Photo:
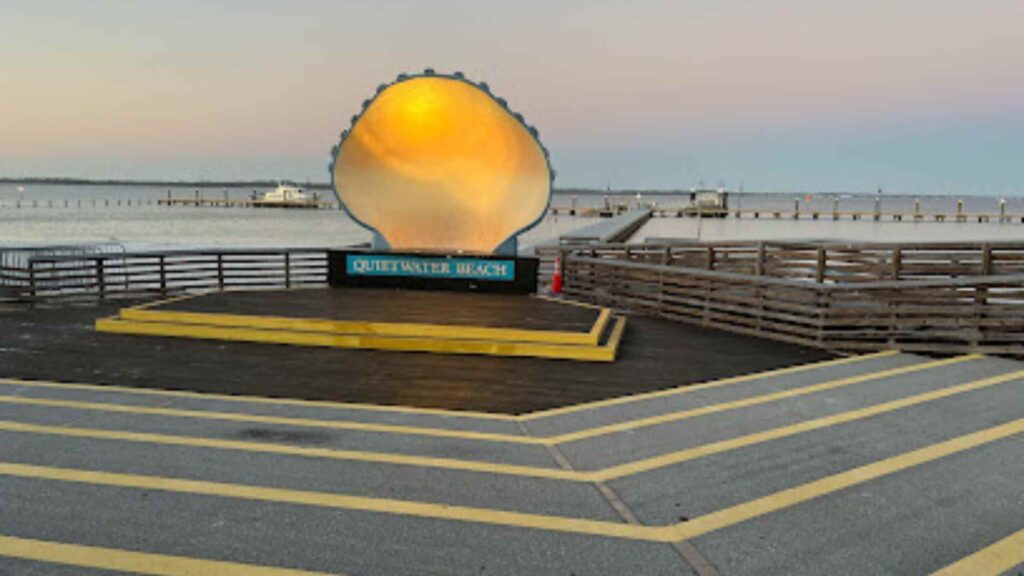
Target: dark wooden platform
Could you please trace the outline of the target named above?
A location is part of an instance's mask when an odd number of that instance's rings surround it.
[[[597,320],[600,310],[594,307],[569,305],[531,296],[376,289],[312,288],[297,290],[218,292],[173,301],[148,308],[152,310],[339,320],[399,323],[421,323],[445,325],[466,325],[483,327],[588,332]]]
[[[831,356],[817,350],[633,316],[615,364],[588,364],[554,360],[310,348],[275,345],[131,336],[97,333],[93,328],[96,318],[114,315],[126,302],[89,307],[0,310],[0,376],[238,394],[519,413],[626,395],[826,359]]]

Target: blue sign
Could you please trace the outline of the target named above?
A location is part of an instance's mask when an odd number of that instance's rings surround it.
[[[468,258],[436,258],[400,255],[348,254],[346,258],[346,274],[351,276],[405,277],[500,281],[515,281],[515,260]]]

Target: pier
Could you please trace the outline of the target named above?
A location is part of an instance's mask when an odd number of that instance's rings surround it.
[[[649,208],[652,217],[663,218],[721,218],[767,220],[804,220],[913,222],[990,223],[1024,223],[1024,213],[1011,213],[1004,210],[996,212],[964,212],[963,210],[950,212],[927,212],[919,210],[897,211],[796,209],[785,210],[768,208],[746,209],[704,208],[682,207],[677,208],[653,206]],[[626,207],[612,209],[600,208],[574,208],[562,206],[550,207],[550,213],[554,215],[572,215],[590,218],[614,218],[630,211]]]
[[[528,296],[350,291],[326,288],[326,249],[72,254],[30,250],[3,259],[0,335],[0,487],[17,493],[0,514],[0,571],[20,572],[39,563],[143,573],[158,565],[165,574],[359,574],[369,564],[386,573],[501,571],[503,566],[555,576],[599,561],[600,572],[619,574],[815,574],[886,565],[926,574],[949,566],[953,574],[996,576],[1020,564],[1019,439],[1024,432],[1024,364],[1021,347],[1024,246],[1016,244],[699,243],[648,244],[593,243],[545,246],[541,258],[561,257],[570,302]],[[613,315],[629,317],[612,362],[582,362],[535,354],[546,345],[589,347],[607,337]],[[489,339],[488,348],[435,350],[419,344],[448,340],[462,346]],[[127,333],[92,328],[111,319],[131,325]],[[198,536],[202,550],[170,545]],[[525,330],[534,348],[516,355]],[[396,533],[403,543],[379,554]]]
[[[628,241],[652,216],[652,211],[647,209],[635,209],[573,231],[560,237],[560,242],[564,244],[593,243],[614,243]]]
[[[197,198],[179,197],[177,198],[162,198],[157,200],[158,205],[164,206],[187,207],[241,208],[279,208],[302,209],[337,209],[337,204],[329,202],[316,201],[312,202],[281,202],[247,199],[243,200],[227,199]]]
[[[539,283],[545,287],[551,280],[558,257],[567,294],[590,303],[835,352],[849,352],[899,349],[933,353],[982,352],[1024,357],[1024,244],[1017,242],[941,243],[722,242],[705,244],[683,241],[640,244],[566,243],[539,247]],[[25,254],[0,259],[0,300],[40,305],[258,288],[319,288],[327,285],[327,249],[310,248],[58,254]]]
[[[0,322],[20,328],[0,330],[0,486],[19,495],[5,501],[0,520],[0,568],[17,573],[44,563],[139,573],[158,565],[165,574],[358,574],[370,564],[385,573],[500,573],[504,566],[555,576],[598,561],[601,574],[708,574],[817,574],[879,566],[902,566],[922,575],[952,566],[956,574],[999,575],[1024,561],[1020,548],[1019,439],[1024,432],[1024,363],[973,354],[930,357],[892,351],[838,358],[816,357],[804,348],[639,317],[617,364],[571,364],[549,360],[436,355],[136,337],[92,332],[90,321],[117,308],[107,303],[96,308],[26,309],[0,316]],[[200,539],[201,549],[175,546],[186,539]],[[378,554],[399,533],[401,544]]]

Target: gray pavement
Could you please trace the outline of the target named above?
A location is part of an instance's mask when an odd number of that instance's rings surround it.
[[[405,574],[654,575],[694,574],[699,572],[671,543],[677,533],[720,513],[727,519],[689,542],[712,567],[700,573],[729,575],[872,574],[929,574],[1024,528],[1024,374],[992,380],[1024,370],[1024,362],[980,357],[935,366],[934,359],[898,353],[704,387],[516,419],[410,411],[83,388],[72,385],[0,385],[0,574],[112,574],[82,560],[90,556],[46,548],[46,544],[73,544],[107,559],[122,559],[141,573],[155,564],[125,554],[142,551],[166,562],[197,561],[193,568],[164,573],[219,573],[212,561],[360,576]],[[947,455],[862,479],[805,501],[790,502],[782,495],[806,484],[978,434],[992,438]],[[590,473],[742,438],[743,444],[607,479],[601,488]],[[751,518],[728,514],[759,497],[769,506]],[[40,560],[20,557],[14,542],[39,542]],[[145,413],[155,407],[198,411],[211,417]],[[847,418],[810,430],[793,428],[820,418]],[[395,429],[338,429],[333,423],[386,425]],[[292,423],[259,421],[267,415],[299,419]],[[92,402],[99,406],[63,407],[49,402]],[[509,436],[500,442],[474,436],[479,432]],[[864,413],[887,402],[902,402],[898,408]],[[430,430],[454,431],[458,438],[432,436]],[[714,413],[685,417],[689,411],[707,409]],[[967,385],[959,394],[934,396]]]
[[[1022,528],[1024,509],[1024,441],[1019,437],[998,442],[929,464],[813,502],[726,529],[697,539],[695,544],[711,556],[725,574],[853,575],[868,574],[929,574]]]

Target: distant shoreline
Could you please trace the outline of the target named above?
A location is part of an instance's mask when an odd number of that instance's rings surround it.
[[[22,178],[0,177],[0,184],[56,185],[97,186],[141,186],[175,188],[275,188],[280,182],[276,180],[227,181],[207,180],[178,181],[162,180],[134,180],[74,178],[58,177],[32,177]],[[598,189],[576,188],[555,188],[554,192],[568,194],[598,195],[603,194],[615,195],[634,194],[653,194],[676,195],[691,192],[683,189],[670,190],[620,189],[611,191]],[[328,182],[307,182],[287,180],[288,183],[310,190],[332,190],[332,185]]]
[[[275,188],[280,182],[276,180],[227,181],[202,180],[188,181],[99,179],[40,177],[28,178],[0,178],[0,184],[60,185],[103,186],[145,186],[175,188],[195,187],[204,188]],[[300,182],[288,181],[300,187],[308,189],[331,189],[331,184],[326,182]]]
[[[173,188],[274,188],[282,181],[309,190],[332,190],[332,185],[328,182],[261,180],[239,181],[215,180],[134,180],[51,177],[0,177],[0,184],[35,185],[112,186],[139,186]],[[617,189],[611,190],[567,187],[553,189],[553,193],[566,194],[622,196],[639,194],[644,195],[676,195],[692,193],[692,189]],[[725,190],[728,194],[747,195],[797,195],[874,197],[876,192],[856,192],[829,190],[804,191],[796,190],[751,190],[747,191]],[[1018,197],[1013,195],[1002,196],[993,194],[960,194],[939,192],[935,193],[883,193],[883,197],[896,197],[985,198]]]

